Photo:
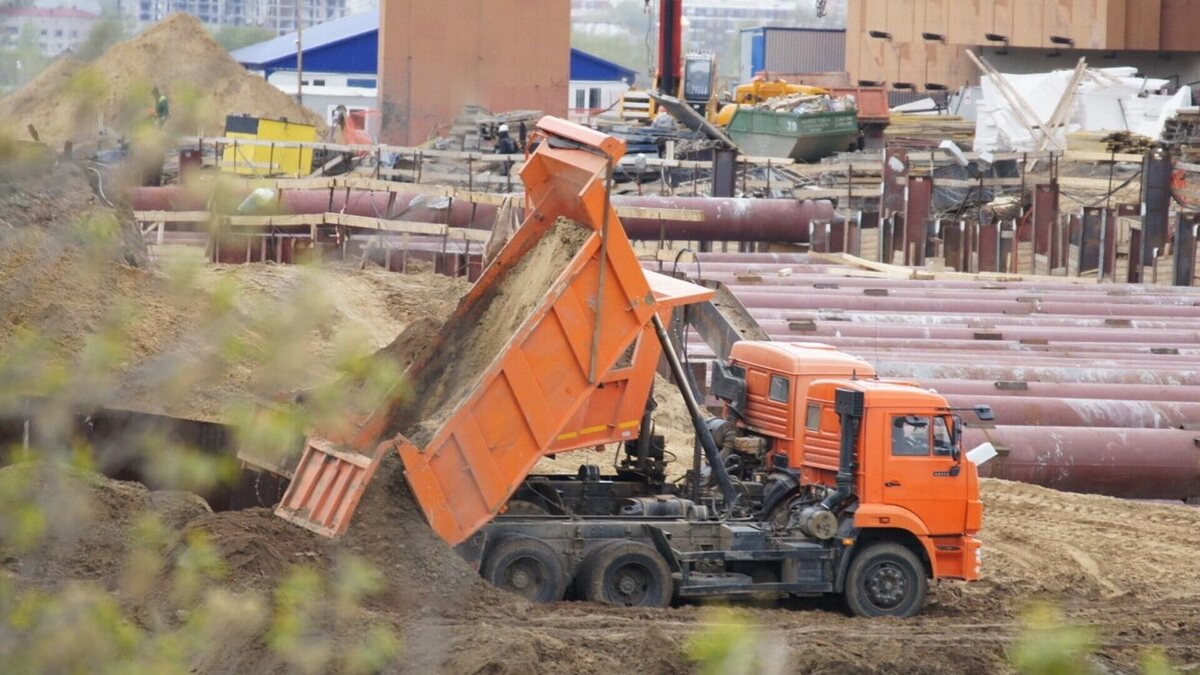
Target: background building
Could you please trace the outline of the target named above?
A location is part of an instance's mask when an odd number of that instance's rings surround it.
[[[608,109],[618,102],[622,93],[629,89],[636,79],[637,75],[636,71],[576,49],[572,48],[570,62],[570,76],[568,105],[570,118],[575,119],[583,119]]]
[[[741,30],[741,49],[738,82],[748,82],[756,73],[763,72],[788,79],[788,75],[816,73],[832,73],[845,71],[846,33],[845,29],[783,27],[779,26],[761,26]]]
[[[562,116],[567,114],[569,79],[571,4],[562,0],[443,0],[433,3],[422,0],[389,0],[380,7],[379,87],[384,139],[397,144],[416,144],[447,131],[466,104],[476,104],[493,111],[531,109]]]
[[[377,95],[379,43],[379,14],[377,10],[330,21],[305,30],[303,36],[303,104],[326,119],[337,104],[345,105],[349,109],[378,108]],[[636,79],[637,73],[631,69],[574,48],[569,50],[569,82],[558,109],[566,109],[571,116],[581,118],[612,106]],[[260,75],[282,90],[294,96],[297,92],[296,33],[288,34],[234,51],[230,54],[247,69]]]
[[[304,71],[302,97],[304,105],[328,121],[336,105],[344,105],[350,110],[377,108],[378,12],[371,12],[340,18],[305,30],[302,39]],[[272,84],[293,96],[297,94],[297,68],[296,33],[290,33],[280,37],[233,51],[230,55],[249,70],[261,75]]]
[[[1135,66],[1147,76],[1179,80],[1183,84],[1200,80],[1200,40],[1195,34],[1200,22],[1200,2],[1185,0],[848,0],[846,63],[853,80],[885,83],[895,89],[934,90],[978,83],[979,73],[965,52],[968,48],[983,54],[999,71],[1020,73],[1072,68],[1081,55],[1093,66]]]
[[[123,14],[139,25],[156,22],[175,12],[186,12],[194,15],[206,24],[239,26],[250,25],[263,27],[280,34],[296,30],[296,11],[298,2],[302,24],[307,27],[348,15],[348,0],[121,0],[120,5]]]
[[[37,38],[42,54],[46,56],[55,56],[69,50],[76,50],[87,38],[100,16],[92,12],[73,8],[20,7],[22,8],[0,9],[0,47],[10,47],[17,43],[23,31],[32,31]]]

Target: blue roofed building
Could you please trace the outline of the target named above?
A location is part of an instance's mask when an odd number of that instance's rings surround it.
[[[571,118],[585,120],[589,117],[611,108],[619,101],[621,94],[633,85],[637,77],[637,71],[577,49],[571,48],[568,110]]]
[[[377,105],[378,11],[374,10],[322,23],[305,29],[302,34],[303,66],[302,100],[305,106],[329,120],[338,105],[344,105],[350,111],[375,109]],[[249,70],[262,76],[278,88],[294,96],[298,94],[297,75],[297,33],[290,33],[273,39],[232,51],[231,56]]]
[[[376,108],[377,91],[379,14],[376,10],[334,20],[305,29],[302,36],[303,61],[303,104],[328,119],[337,105],[344,105],[350,110]],[[576,49],[571,49],[568,110],[573,118],[582,119],[613,106],[637,78],[637,71]],[[260,75],[282,90],[295,96],[297,92],[297,34],[292,33],[233,51],[230,55],[247,69]]]

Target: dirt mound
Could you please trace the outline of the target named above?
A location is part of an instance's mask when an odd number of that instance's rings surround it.
[[[110,589],[114,587],[128,557],[131,546],[131,529],[139,518],[153,511],[158,513],[167,527],[180,528],[187,522],[211,512],[207,504],[193,495],[175,492],[153,493],[140,484],[118,481],[69,467],[37,462],[25,462],[0,468],[0,529],[6,536],[0,536],[0,554],[8,571],[20,579],[38,584],[58,585],[70,580],[93,580]],[[4,543],[15,541],[13,528],[20,528],[25,504],[32,504],[41,509],[48,528],[34,548],[27,550],[2,550]]]
[[[329,541],[277,517],[269,509],[249,509],[211,514],[194,520],[188,526],[188,530],[199,530],[207,533],[225,561],[227,577],[234,588],[272,591],[294,565],[305,565],[327,571],[331,566],[328,548]]]
[[[432,531],[407,487],[399,458],[393,453],[388,453],[359,505],[351,525],[340,545],[346,550],[371,562],[380,568],[388,582],[388,590],[374,601],[379,609],[404,617],[418,612],[440,616],[519,602],[515,596],[509,596],[488,584],[449,546]]]
[[[260,77],[251,74],[230,57],[194,16],[180,13],[171,16],[132,39],[114,46],[92,64],[61,60],[28,85],[0,101],[0,117],[15,135],[24,138],[26,124],[34,124],[42,140],[56,146],[68,140],[85,141],[104,133],[122,137],[153,114],[154,103],[151,90],[157,85],[171,102],[171,122],[167,129],[188,134],[216,135],[223,131],[226,115],[246,114],[320,125],[324,121]]]
[[[1121,602],[1164,603],[1184,597],[1200,598],[1200,567],[1196,563],[1196,552],[1200,550],[1200,508],[1139,502],[1094,495],[1068,494],[1028,484],[984,478],[981,487],[984,510],[982,581],[974,585],[955,585],[948,597],[938,596],[940,603],[957,612],[1014,611],[1031,598],[1043,598],[1072,603],[1117,604]]]

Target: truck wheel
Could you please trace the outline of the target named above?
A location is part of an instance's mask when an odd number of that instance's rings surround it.
[[[518,535],[502,539],[487,553],[481,568],[481,574],[486,580],[499,588],[524,597],[532,602],[554,602],[562,599],[567,585],[567,576],[561,558],[548,544],[532,537]]]
[[[629,607],[667,607],[672,596],[673,582],[669,567],[657,551],[648,545],[630,540],[622,540],[605,544],[591,553],[585,561],[577,583],[582,596],[590,601]]]
[[[864,617],[889,616],[903,618],[911,616],[918,612],[923,605],[927,589],[927,581],[922,563],[912,551],[902,545],[891,543],[875,543],[856,555],[849,568],[844,593],[846,604],[852,615]]]

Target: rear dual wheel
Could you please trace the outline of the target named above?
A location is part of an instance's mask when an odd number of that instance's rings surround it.
[[[583,598],[590,601],[629,607],[665,607],[670,603],[673,590],[673,581],[669,566],[653,547],[631,540],[620,540],[604,544],[593,550],[585,559],[576,582],[578,591]]]
[[[629,607],[666,607],[672,598],[673,582],[669,566],[653,547],[631,540],[618,540],[602,544],[590,552],[581,565],[575,585],[581,597],[590,601]],[[502,589],[535,602],[554,602],[562,599],[569,579],[560,556],[545,542],[529,536],[513,535],[496,542],[487,553],[480,571],[485,580]]]
[[[516,534],[500,540],[488,551],[481,568],[481,575],[489,582],[501,589],[521,596],[533,602],[554,602],[562,599],[569,581],[561,558],[549,545],[535,538]]]

